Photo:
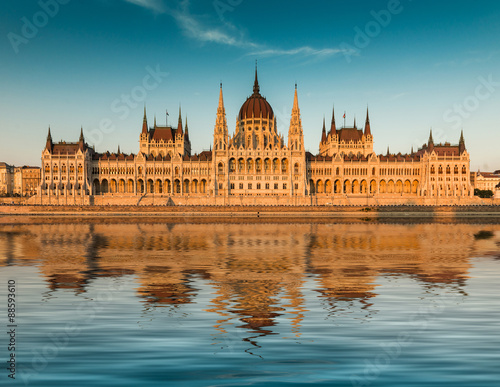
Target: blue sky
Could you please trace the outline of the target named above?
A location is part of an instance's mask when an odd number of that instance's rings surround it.
[[[376,153],[409,152],[412,146],[416,149],[426,141],[432,126],[435,141],[457,143],[463,128],[473,170],[500,170],[500,132],[498,122],[500,99],[500,4],[497,0],[471,1],[429,1],[425,0],[280,2],[240,0],[178,1],[154,0],[44,0],[40,1],[6,0],[0,3],[0,160],[17,165],[39,165],[49,124],[54,140],[76,141],[82,125],[88,142],[95,145],[97,151],[115,151],[120,144],[121,151],[137,153],[144,103],[151,126],[156,113],[158,123],[164,124],[168,110],[170,123],[176,124],[180,104],[184,121],[187,114],[193,151],[198,152],[210,148],[218,100],[219,84],[222,80],[229,131],[234,132],[237,112],[252,90],[255,60],[258,60],[261,92],[271,104],[278,119],[278,130],[287,136],[295,85],[297,81],[306,148],[313,153],[318,152],[323,116],[329,124],[334,104],[337,124],[341,124],[344,110],[349,124],[355,119],[363,125],[368,105]]]

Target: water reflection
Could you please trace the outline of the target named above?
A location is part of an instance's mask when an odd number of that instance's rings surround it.
[[[391,225],[384,224],[139,224],[52,224],[0,226],[0,266],[38,266],[51,294],[67,288],[78,294],[85,293],[90,282],[98,277],[113,277],[133,275],[137,282],[136,292],[145,310],[167,306],[174,313],[182,313],[183,306],[194,303],[201,294],[200,283],[211,288],[209,306],[204,310],[217,316],[213,331],[222,336],[235,329],[241,333],[239,338],[253,347],[259,347],[259,338],[277,333],[280,319],[288,319],[290,337],[300,338],[302,321],[307,312],[305,305],[307,284],[314,283],[312,291],[325,308],[327,317],[346,309],[358,308],[366,319],[374,312],[372,300],[377,296],[377,277],[404,276],[412,278],[429,291],[445,288],[465,296],[471,256],[490,255],[498,257],[500,227],[496,225],[440,224]]]

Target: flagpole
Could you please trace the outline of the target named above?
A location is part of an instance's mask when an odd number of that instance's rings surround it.
[[[344,118],[344,123],[343,127],[345,128],[345,121],[346,117],[346,113],[344,110],[343,120]]]

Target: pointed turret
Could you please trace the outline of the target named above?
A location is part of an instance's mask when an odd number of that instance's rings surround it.
[[[464,138],[463,134],[463,130],[462,129],[459,143],[459,153],[461,154],[466,150]]]
[[[391,155],[390,154],[389,145],[387,148],[387,156]]]
[[[84,149],[84,142],[83,127],[81,127],[81,130],[79,140],[79,149],[83,151]]]
[[[118,156],[119,155],[121,154],[120,145],[118,145],[117,152]]]
[[[434,142],[432,134],[432,129],[430,129],[430,133],[428,142],[428,146],[429,152],[432,152],[434,148]]]
[[[297,85],[296,83],[295,85],[294,100],[293,104],[292,113],[292,115],[294,111],[298,111],[299,108],[298,103]]]
[[[327,139],[326,133],[325,118],[324,116],[323,122],[322,135],[321,139],[321,143],[326,143]]]
[[[189,141],[188,124],[187,116],[186,114],[185,123],[185,131],[184,133],[185,137],[185,141]]]
[[[353,127],[356,129],[357,128],[356,123],[356,119],[354,116],[354,122]]]
[[[225,111],[223,97],[222,83],[221,81],[220,86],[219,101],[217,113],[220,114],[225,114]]]
[[[181,107],[179,104],[179,115],[178,122],[177,133],[182,134],[183,132],[182,122],[181,111]]]
[[[52,141],[50,126],[49,125],[48,132],[46,143],[46,148],[48,151],[52,151],[53,142]]]
[[[366,136],[371,135],[371,131],[369,117],[368,106],[367,108],[367,113],[366,117],[365,128],[364,135]]]
[[[335,121],[334,106],[332,109],[332,115],[331,126],[330,130],[329,135],[332,136],[336,134],[336,126]]]
[[[221,84],[220,82],[219,101],[217,112],[216,121],[214,129],[214,149],[216,150],[220,149],[223,150],[227,149],[228,132],[226,116],[223,98],[222,82]]]
[[[298,101],[298,97],[297,84],[295,84],[294,99],[291,117],[288,135],[288,145],[289,149],[298,150],[302,152],[304,151],[304,145],[303,132],[300,114],[300,110]],[[323,123],[323,135],[325,135],[325,128]],[[275,122],[275,129],[276,127],[276,120]]]
[[[146,106],[144,106],[144,114],[143,119],[142,134],[147,134],[148,132],[147,120],[146,113]]]
[[[258,83],[257,66],[257,61],[256,59],[255,70],[255,77],[253,91],[254,94],[259,94],[260,90],[259,83]]]

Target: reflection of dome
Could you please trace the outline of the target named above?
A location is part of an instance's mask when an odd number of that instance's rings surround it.
[[[257,70],[256,68],[255,76],[255,80],[254,84],[253,93],[245,102],[242,106],[239,113],[238,119],[243,120],[249,118],[260,118],[261,116],[266,119],[274,120],[274,114],[272,108],[265,98],[261,96],[257,76]]]

